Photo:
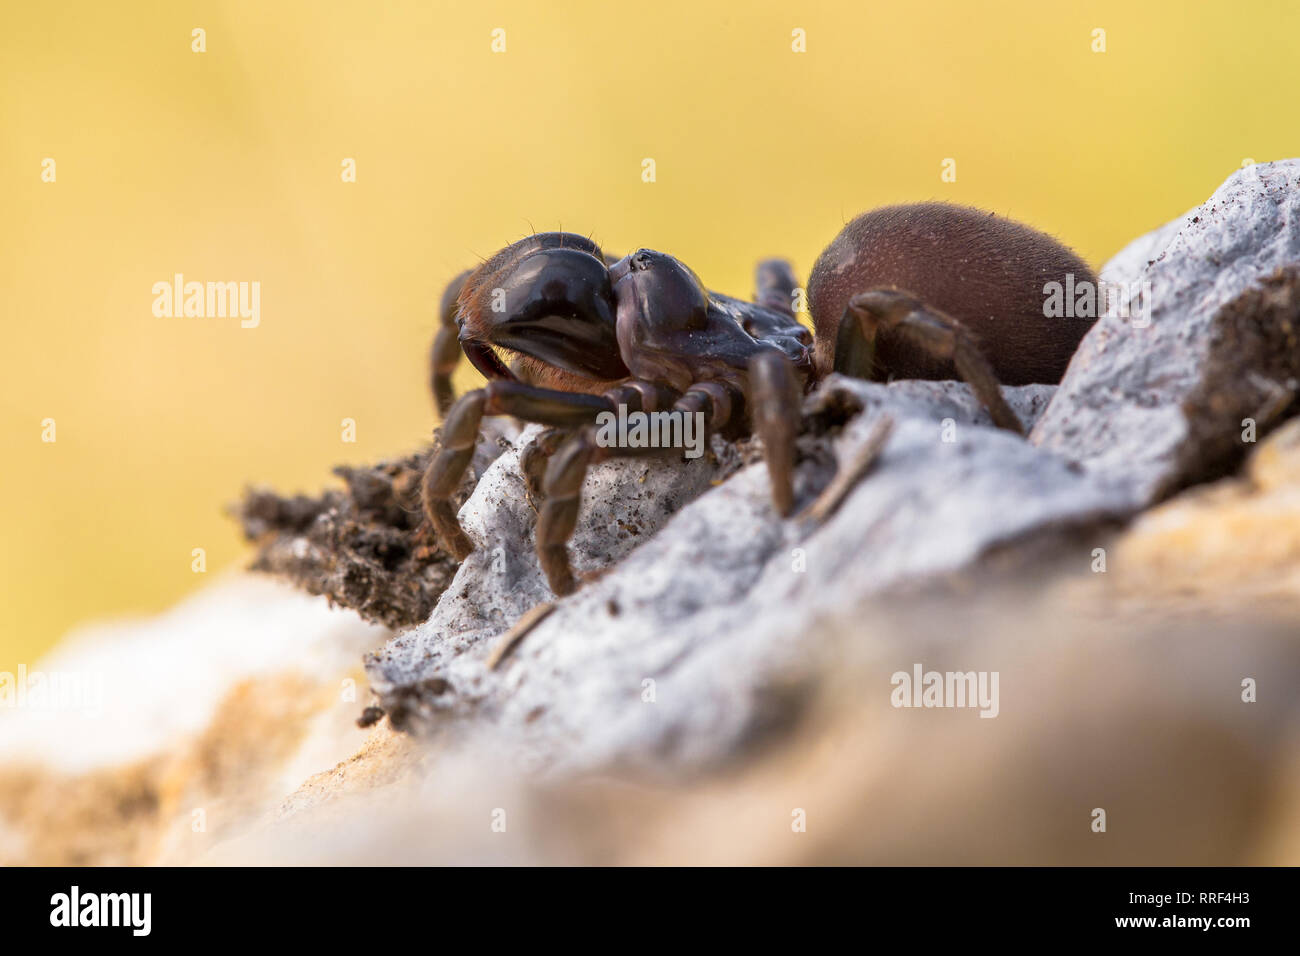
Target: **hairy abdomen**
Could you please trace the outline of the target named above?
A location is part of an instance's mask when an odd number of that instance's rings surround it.
[[[1091,326],[1095,315],[1081,318],[1045,317],[1045,285],[1072,276],[1074,285],[1097,282],[1091,268],[1057,240],[1016,222],[972,208],[939,202],[883,207],[853,219],[819,257],[810,276],[808,294],[816,332],[819,369],[830,370],[838,328],[851,295],[875,288],[902,289],[958,320],[974,334],[1002,384],[1058,383],[1081,338]],[[897,339],[878,342],[873,377],[941,379],[957,377],[950,361],[935,360]]]

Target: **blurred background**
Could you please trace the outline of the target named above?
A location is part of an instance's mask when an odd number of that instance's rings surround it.
[[[534,228],[588,232],[613,252],[648,245],[681,256],[716,290],[747,296],[754,259],[787,254],[803,274],[848,217],[883,202],[939,198],[990,208],[1056,235],[1098,266],[1126,242],[1202,201],[1241,162],[1300,155],[1295,86],[1300,6],[1289,0],[1224,5],[1192,2],[808,3],[701,4],[354,2],[142,2],[125,5],[4,3],[0,16],[0,212],[0,319],[3,323],[0,672],[30,661],[79,621],[159,610],[249,554],[223,510],[249,481],[314,492],[330,482],[330,466],[415,451],[435,426],[425,363],[441,288],[452,275]],[[247,330],[232,318],[155,318],[152,286],[180,272],[189,280],[260,282],[260,325]],[[194,548],[206,550],[206,576],[192,570]],[[355,443],[343,442],[342,419],[355,420]],[[944,160],[955,160],[956,182],[941,181]],[[655,182],[643,182],[644,159],[655,161]],[[55,442],[43,441],[44,420],[55,419]],[[346,159],[355,160],[355,183],[341,177]]]

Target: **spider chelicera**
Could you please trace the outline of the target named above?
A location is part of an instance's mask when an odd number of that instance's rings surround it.
[[[815,261],[806,296],[816,336],[798,322],[794,308],[798,285],[789,262],[774,258],[758,263],[753,303],[709,291],[687,266],[668,254],[642,249],[615,261],[588,238],[564,232],[535,234],[510,245],[448,285],[432,353],[432,389],[443,420],[440,445],[421,482],[423,507],[446,548],[460,561],[475,547],[459,524],[452,500],[470,463],[483,415],[506,415],[564,430],[550,446],[536,536],[538,560],[554,593],[564,596],[576,587],[566,548],[577,521],[583,478],[592,462],[632,451],[597,443],[594,423],[603,411],[701,413],[709,429],[731,439],[754,433],[761,437],[776,511],[790,515],[801,396],[832,371],[866,379],[964,379],[999,427],[1021,433],[1021,424],[1004,399],[999,386],[1058,382],[1092,320],[1046,317],[1043,296],[1048,283],[1097,283],[1091,268],[1055,239],[1011,220],[974,209],[937,202],[877,208],[850,221]],[[455,400],[450,379],[462,352],[489,381]]]

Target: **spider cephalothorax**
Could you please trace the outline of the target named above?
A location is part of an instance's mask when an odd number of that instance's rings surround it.
[[[643,249],[611,263],[591,240],[565,232],[534,235],[508,246],[461,279],[454,317],[461,349],[487,379],[523,381],[540,386],[598,394],[627,379],[653,382],[683,393],[693,383],[707,379],[742,388],[750,360],[761,351],[779,349],[805,374],[811,370],[811,334],[795,320],[787,298],[781,298],[785,312],[709,292],[684,262],[658,252]],[[497,353],[513,355],[513,370]]]
[[[433,389],[443,420],[441,446],[422,482],[425,511],[450,551],[461,559],[473,549],[449,502],[473,454],[482,415],[509,415],[573,432],[547,466],[537,533],[538,557],[554,592],[565,595],[575,587],[565,547],[577,520],[581,482],[592,461],[629,451],[597,444],[593,425],[601,413],[619,409],[701,416],[709,429],[731,437],[755,431],[762,439],[776,507],[784,515],[793,509],[794,444],[799,426],[799,395],[831,370],[866,378],[964,378],[998,425],[1019,432],[1021,425],[1004,401],[998,383],[1057,382],[1091,320],[1047,319],[1043,305],[1044,286],[1072,274],[1074,283],[1096,282],[1088,266],[1053,239],[1015,222],[963,207],[934,203],[880,209],[850,221],[815,264],[807,290],[817,342],[794,315],[796,280],[788,262],[764,259],[757,268],[754,303],[710,292],[687,266],[670,255],[643,249],[614,262],[586,237],[560,232],[533,235],[506,247],[474,270],[456,277],[443,297],[442,321],[432,353]],[[489,382],[454,402],[449,378],[462,351]]]

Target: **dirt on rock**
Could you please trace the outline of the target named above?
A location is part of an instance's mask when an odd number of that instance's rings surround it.
[[[251,569],[276,575],[313,594],[326,596],[332,604],[356,610],[363,619],[398,631],[426,621],[460,565],[440,544],[421,507],[420,486],[427,465],[440,448],[438,431],[431,445],[422,451],[368,466],[337,465],[332,472],[344,481],[344,489],[330,489],[315,497],[299,494],[287,496],[265,488],[250,488],[232,511],[247,539],[259,547]],[[510,444],[519,429],[502,418],[485,423],[471,463],[453,500],[457,509],[467,500],[484,471]]]

